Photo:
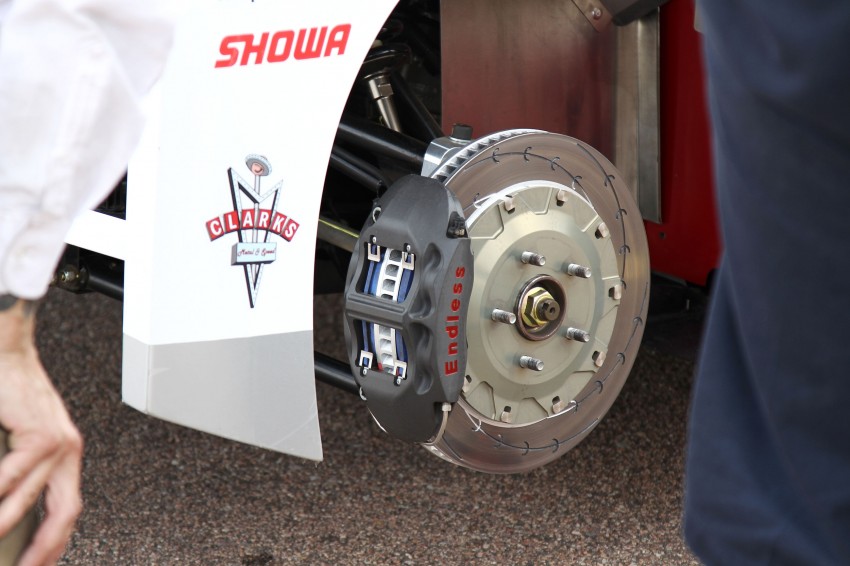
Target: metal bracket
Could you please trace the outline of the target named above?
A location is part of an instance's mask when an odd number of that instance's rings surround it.
[[[573,2],[596,30],[600,32],[607,28],[610,24],[612,19],[611,13],[605,7],[602,3],[596,0],[573,0]]]

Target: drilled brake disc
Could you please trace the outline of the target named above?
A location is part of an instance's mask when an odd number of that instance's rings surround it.
[[[472,244],[475,278],[470,299],[467,324],[468,360],[464,386],[441,437],[427,449],[454,463],[493,474],[529,471],[560,456],[581,441],[607,412],[626,380],[641,341],[649,294],[648,252],[641,216],[631,195],[614,166],[596,150],[571,137],[537,131],[507,131],[475,141],[442,164],[432,176],[444,182],[462,203]]]

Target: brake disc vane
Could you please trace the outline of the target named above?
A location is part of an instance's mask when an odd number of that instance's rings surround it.
[[[345,299],[345,336],[351,368],[374,419],[387,433],[404,440],[419,442],[434,441],[442,429],[446,405],[457,401],[464,381],[467,358],[466,327],[467,311],[473,280],[473,260],[461,204],[438,180],[412,175],[398,180],[378,202],[362,230],[348,270]]]

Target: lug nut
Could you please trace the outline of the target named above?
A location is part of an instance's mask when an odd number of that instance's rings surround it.
[[[503,422],[508,423],[512,423],[513,421],[513,417],[511,413],[511,407],[507,406],[506,406],[502,412],[500,416],[500,420]]]
[[[572,340],[586,343],[590,341],[590,334],[583,330],[571,327],[567,329],[565,336],[568,340]]]
[[[494,309],[491,314],[491,318],[493,321],[512,325],[516,323],[517,318],[515,314],[511,312],[506,311],[499,309]]]
[[[546,261],[545,256],[528,251],[522,253],[521,257],[521,261],[525,264],[529,264],[537,266],[544,266]]]
[[[567,191],[563,189],[561,189],[557,192],[556,197],[556,201],[559,206],[564,204],[566,202],[567,196]]]
[[[519,364],[521,368],[530,369],[536,371],[542,371],[544,368],[544,361],[528,356],[521,356],[519,360]]]
[[[567,266],[567,273],[572,276],[587,278],[591,278],[591,268],[572,263]]]

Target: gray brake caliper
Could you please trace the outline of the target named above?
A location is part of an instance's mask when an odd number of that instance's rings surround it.
[[[361,232],[347,273],[345,303],[345,335],[351,367],[372,415],[385,431],[400,439],[417,442],[432,442],[439,434],[446,409],[458,399],[464,380],[467,353],[466,336],[466,313],[473,280],[473,260],[462,209],[454,195],[439,181],[411,174],[397,181],[377,203]]]

